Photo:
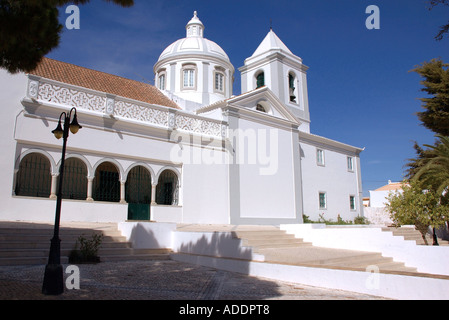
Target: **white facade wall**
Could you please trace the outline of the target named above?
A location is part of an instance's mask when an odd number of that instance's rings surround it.
[[[92,112],[83,108],[78,108],[78,120],[83,127],[77,135],[71,135],[68,140],[66,159],[74,157],[81,160],[86,166],[88,171],[87,181],[94,178],[96,168],[105,161],[113,163],[118,170],[122,190],[127,180],[128,174],[133,167],[140,165],[144,167],[150,172],[152,185],[157,185],[160,174],[167,169],[178,175],[179,189],[178,204],[169,206],[151,204],[151,216],[154,221],[216,223],[229,223],[227,172],[227,165],[203,165],[203,163],[177,162],[177,158],[173,156],[173,150],[179,148],[178,141],[173,139],[172,130],[128,119],[112,118],[104,114]],[[20,162],[28,153],[41,153],[50,163],[52,180],[57,181],[61,156],[62,140],[57,140],[51,132],[57,125],[57,120],[61,112],[70,110],[69,106],[47,103],[36,103],[26,97],[28,78],[24,75],[11,76],[1,70],[0,83],[2,88],[8,88],[8,91],[2,92],[3,104],[1,109],[2,129],[4,138],[1,142],[3,151],[0,159],[3,169],[0,187],[2,206],[0,220],[13,220],[52,221],[54,217],[56,202],[53,195],[52,199],[22,197],[14,195],[15,183],[15,174],[19,168]],[[123,203],[91,202],[87,201],[63,200],[61,221],[121,222],[128,219],[128,205]],[[207,153],[214,149],[190,145],[191,148]],[[125,192],[121,191],[122,201]],[[197,121],[203,121],[200,116]],[[23,98],[25,103],[20,103]],[[220,152],[221,148],[215,148]]]
[[[235,147],[237,157],[235,161],[239,163],[237,168],[232,172],[231,187],[239,191],[239,204],[232,214],[235,221],[243,221],[257,224],[270,219],[274,224],[283,221],[301,221],[301,208],[299,200],[298,185],[295,174],[300,170],[294,160],[295,133],[289,131],[250,121],[239,119],[237,137]],[[239,214],[237,219],[237,209]]]
[[[353,221],[356,216],[363,216],[362,193],[360,179],[360,164],[358,155],[344,150],[339,150],[331,146],[323,144],[313,143],[310,141],[300,140],[303,189],[304,209],[304,214],[314,221],[318,221],[321,214],[327,220],[337,221],[339,215],[344,221],[349,220]],[[324,154],[324,165],[317,164],[317,149],[323,150]],[[320,208],[319,193],[325,193],[326,197],[326,208]],[[354,170],[348,171],[347,158],[353,156]],[[355,210],[351,210],[350,205],[350,196],[355,196],[356,206]]]
[[[394,193],[394,191],[370,191],[370,207],[381,208],[386,206],[387,199],[390,194],[390,193]],[[402,190],[398,191],[401,192],[402,192]]]

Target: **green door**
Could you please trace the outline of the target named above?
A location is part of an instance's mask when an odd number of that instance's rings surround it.
[[[134,221],[139,220],[149,221],[150,219],[150,205],[148,204],[141,204],[132,203],[128,204],[128,220]]]
[[[147,169],[141,166],[137,166],[129,172],[125,186],[126,201],[128,202],[128,220],[150,220],[151,196],[152,187],[151,186],[151,176]]]

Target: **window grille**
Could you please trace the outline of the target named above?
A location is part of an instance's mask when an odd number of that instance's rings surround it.
[[[178,178],[176,174],[169,170],[165,170],[160,176],[156,190],[156,199],[157,204],[164,205],[178,205],[179,189]]]
[[[147,169],[141,166],[137,166],[130,171],[128,175],[126,184],[125,189],[126,198],[127,203],[138,204],[151,204],[151,193],[152,191],[151,176]]]
[[[114,202],[120,202],[120,187],[119,174],[116,168],[113,164],[109,163],[102,163],[97,169],[95,174],[95,178],[93,182],[93,198],[95,201]]]
[[[87,196],[87,175],[88,177],[87,166],[80,160],[75,158],[71,158],[66,160],[64,168],[64,173],[62,191],[62,199],[81,200],[86,200]]]
[[[36,197],[43,198],[49,198],[51,193],[51,172],[49,159],[42,155],[35,152],[24,157],[21,162],[19,168],[16,178],[15,194],[18,196]]]

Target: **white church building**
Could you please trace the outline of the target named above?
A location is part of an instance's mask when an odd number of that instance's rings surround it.
[[[1,105],[0,128],[2,132],[0,162],[3,169],[0,173],[0,220],[19,221],[54,221],[62,143],[51,133],[57,126],[61,114],[75,107],[82,130],[68,138],[62,195],[62,221],[122,222],[132,220],[148,220],[161,222],[209,224],[297,224],[303,222],[303,214],[316,221],[322,214],[327,219],[351,220],[363,215],[360,155],[363,149],[311,134],[307,82],[307,66],[270,30],[255,52],[239,68],[242,94],[234,96],[232,90],[236,71],[225,51],[216,43],[205,38],[205,28],[196,13],[186,27],[186,36],[168,46],[154,65],[155,85],[144,83],[46,58],[29,74],[12,75],[0,69]]]

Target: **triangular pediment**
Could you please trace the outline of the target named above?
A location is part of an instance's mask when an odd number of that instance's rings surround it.
[[[247,119],[263,119],[267,121],[288,123],[294,126],[298,126],[302,123],[298,119],[279,99],[268,87],[265,86],[240,95],[197,110],[197,113],[205,115],[208,113],[212,114],[214,110],[228,108],[233,108],[241,113],[245,114]]]

